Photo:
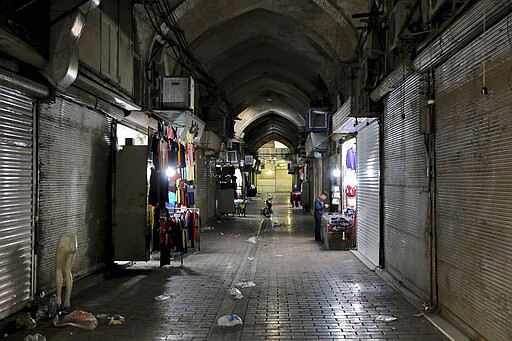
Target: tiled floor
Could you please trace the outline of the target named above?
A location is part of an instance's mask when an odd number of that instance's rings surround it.
[[[423,317],[415,317],[417,310],[373,272],[369,270],[349,251],[323,251],[320,245],[313,242],[313,219],[310,214],[304,215],[300,209],[290,209],[284,201],[274,207],[275,216],[265,221],[259,211],[264,204],[260,199],[249,203],[247,217],[224,217],[221,221],[205,225],[215,229],[203,231],[200,252],[191,251],[184,260],[183,269],[177,261],[160,269],[158,259],[145,263],[137,263],[121,271],[109,280],[95,274],[76,282],[72,302],[73,309],[80,309],[96,314],[121,314],[125,319],[122,325],[108,325],[108,320],[103,318],[95,330],[86,330],[71,326],[55,327],[49,322],[39,322],[36,329],[20,331],[10,335],[6,340],[21,340],[29,334],[41,333],[49,340],[310,340],[448,340]],[[242,325],[223,327],[217,325],[217,319],[226,314],[237,314],[243,321]],[[243,299],[233,299],[227,291],[238,283],[254,281],[255,286],[240,289]],[[391,322],[379,321],[379,316],[397,318]],[[258,234],[257,243],[247,241]]]

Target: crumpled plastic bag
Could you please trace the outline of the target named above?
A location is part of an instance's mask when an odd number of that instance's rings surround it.
[[[236,288],[230,288],[228,291],[230,296],[235,299],[242,299],[243,297],[243,296],[240,290]]]
[[[154,297],[154,300],[161,301],[163,301],[171,298],[176,297],[176,294],[172,293],[164,293],[164,294]]]
[[[218,325],[221,326],[234,326],[239,324],[243,324],[243,322],[241,318],[238,315],[234,314],[229,314],[223,316],[218,319]]]
[[[98,325],[98,321],[96,317],[92,314],[88,312],[81,310],[75,310],[70,313],[62,317],[57,316],[53,321],[54,326],[58,327],[65,326],[69,325],[78,327],[83,329],[87,329],[91,330],[96,328]]]
[[[251,282],[243,281],[241,282],[240,282],[234,285],[237,287],[242,288],[247,288],[252,287],[256,285],[254,282],[250,281]]]
[[[37,334],[29,335],[27,335],[24,339],[24,341],[47,341],[46,337],[38,333]]]
[[[256,244],[257,242],[257,236],[254,236],[250,237],[250,238],[245,241],[248,242]]]
[[[393,321],[398,319],[396,317],[380,315],[378,316],[376,316],[375,321],[381,321],[388,322]]]

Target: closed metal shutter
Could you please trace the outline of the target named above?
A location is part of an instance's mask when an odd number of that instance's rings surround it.
[[[203,222],[207,222],[205,221],[215,216],[216,214],[215,199],[215,195],[217,186],[216,163],[215,159],[212,157],[208,157],[206,163],[206,169],[208,173],[208,185],[207,183],[208,189],[207,194],[209,199],[207,206],[207,215],[202,214]]]
[[[324,190],[323,181],[323,171],[322,167],[323,161],[322,159],[315,158],[314,161],[312,169],[313,170],[312,175],[313,182],[314,186],[315,189],[313,194],[313,198],[316,198],[312,201],[314,206],[314,201],[323,191],[328,192],[328,188]]]
[[[357,139],[357,157],[356,161],[357,173],[356,199],[357,221],[356,226],[357,246],[358,252],[368,260],[375,266],[379,266],[380,226],[380,188],[380,166],[379,143],[379,124],[378,120],[374,120],[367,126],[365,126],[358,130]]]
[[[203,223],[215,216],[216,212],[215,211],[215,162],[213,158],[203,155],[199,152],[196,152],[196,207],[200,208],[201,217]]]
[[[0,230],[0,319],[1,319],[24,307],[24,302],[31,296],[31,287],[33,260],[32,234],[33,226],[33,153],[34,149],[33,138],[33,122],[32,99],[20,92],[0,85]]]
[[[512,15],[486,32],[487,47],[486,54],[482,52],[482,36],[450,59],[436,70],[436,143],[437,175],[436,190],[439,301],[442,312],[449,316],[453,315],[488,340],[512,340],[511,308],[512,278],[511,264],[512,256],[512,175],[511,169],[512,151],[512,105],[511,86],[512,44],[510,38],[510,25]],[[486,78],[489,95],[480,96],[482,84],[482,59],[486,55]]]
[[[428,179],[426,174],[427,158],[424,135],[420,133],[419,124],[419,115],[420,109],[426,102],[422,95],[424,87],[419,74],[413,74],[395,89],[388,97],[384,120],[383,147],[383,169],[384,251],[385,267],[394,277],[398,279],[410,290],[423,299],[429,299],[430,283],[430,246],[428,237],[429,209]]]
[[[207,161],[207,157],[203,155],[201,151],[196,150],[195,155],[196,172],[195,174],[196,180],[196,184],[195,197],[196,205],[200,210],[201,215],[208,215],[208,182]]]
[[[46,290],[54,287],[55,278],[55,251],[60,236],[65,233],[77,234],[78,248],[73,266],[74,276],[89,274],[105,264],[106,258],[107,237],[111,232],[111,185],[110,181],[111,169],[111,120],[104,115],[72,102],[57,97],[54,103],[42,105],[40,109],[39,137],[40,189],[39,228],[39,288]]]

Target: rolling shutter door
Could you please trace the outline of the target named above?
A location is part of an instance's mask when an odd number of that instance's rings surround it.
[[[196,186],[195,195],[196,207],[200,209],[200,213],[202,216],[208,214],[208,186],[207,157],[201,155],[201,151],[196,150],[195,154],[196,162],[195,160],[196,168],[196,175],[195,173],[196,181]]]
[[[54,103],[41,105],[39,135],[40,182],[39,233],[40,252],[39,257],[40,271],[38,275],[39,288],[44,289],[53,288],[55,280],[55,251],[60,236],[65,233],[77,234],[78,248],[73,266],[73,272],[75,276],[88,274],[104,265],[106,260],[107,235],[111,233],[111,184],[110,180],[111,170],[111,120],[102,114],[72,102],[57,97]]]
[[[399,280],[410,290],[423,299],[429,299],[430,283],[430,246],[428,237],[429,209],[428,179],[426,174],[427,158],[424,137],[419,130],[419,111],[425,101],[420,95],[423,89],[419,75],[414,74],[409,77],[392,92],[388,98],[384,121],[383,150],[384,174],[383,178],[384,222],[384,247],[385,267],[393,276]]]
[[[439,302],[442,310],[447,316],[455,315],[455,320],[461,320],[488,340],[512,340],[511,313],[512,273],[511,269],[512,247],[512,176],[511,168],[512,152],[512,102],[510,76],[512,61],[510,34],[511,15],[487,32],[486,80],[489,93],[486,97],[480,95],[482,84],[482,37],[471,43],[436,70],[436,149],[437,169],[436,196],[438,247],[438,274]]]
[[[216,192],[216,170],[215,159],[211,157],[208,157],[206,163],[206,170],[208,175],[207,180],[208,178],[207,189],[207,195],[209,199],[207,202],[207,214],[202,212],[202,222],[205,223],[209,219],[216,215],[215,200],[214,196]]]
[[[379,134],[379,124],[378,120],[374,120],[369,125],[362,128],[358,131],[357,140],[357,189],[356,194],[357,224],[356,228],[357,238],[357,251],[375,266],[379,266],[380,226],[380,199],[379,195],[380,177]]]
[[[33,137],[33,120],[32,99],[20,92],[0,85],[0,234],[0,320],[24,307],[24,303],[31,295],[31,286],[33,262],[32,232],[33,228],[33,166],[33,154],[34,150]]]
[[[215,210],[215,202],[214,198],[216,185],[215,184],[215,163],[214,159],[208,156],[200,155],[200,153],[196,151],[196,165],[197,169],[196,174],[196,180],[197,184],[196,189],[196,207],[200,208],[200,211],[203,224],[210,218],[214,217],[216,213]]]

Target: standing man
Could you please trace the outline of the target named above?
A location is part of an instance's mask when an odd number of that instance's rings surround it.
[[[314,215],[315,223],[315,241],[317,242],[321,242],[321,222],[324,209],[329,207],[329,205],[324,203],[323,201],[327,198],[327,193],[323,192],[316,198],[315,203]]]

